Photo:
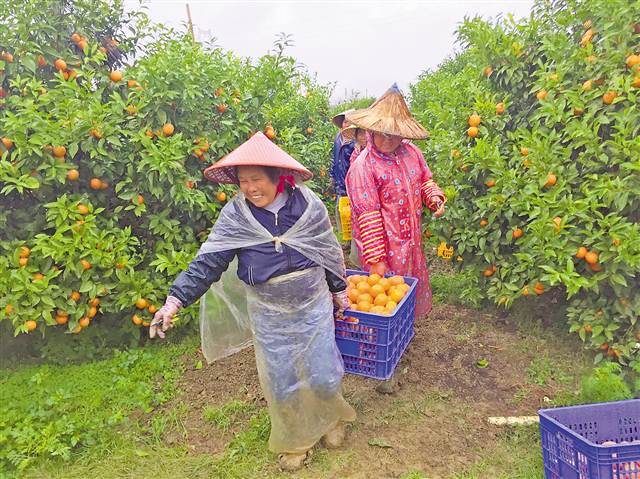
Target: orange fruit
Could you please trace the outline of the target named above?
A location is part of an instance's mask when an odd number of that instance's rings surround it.
[[[102,182],[100,179],[96,178],[92,178],[90,181],[90,188],[96,190],[101,189],[102,183]]]
[[[538,282],[534,287],[534,292],[538,295],[540,295],[544,293],[544,285]]]
[[[136,314],[135,314],[133,315],[132,316],[132,322],[136,325],[140,326],[142,323],[143,322],[141,318]]]
[[[92,318],[96,316],[97,312],[97,308],[93,306],[92,307],[91,306],[87,315],[90,318]]]
[[[26,257],[20,257],[19,259],[19,263],[20,267],[24,267],[26,266],[28,262],[28,258]]]
[[[227,110],[227,105],[223,103],[224,104],[219,104],[217,107],[217,111],[222,114],[223,113]]]
[[[139,298],[135,303],[136,308],[141,309],[145,309],[147,308],[149,304],[146,299],[142,298]]]
[[[469,127],[467,131],[467,135],[472,138],[474,138],[478,136],[479,132],[478,128],[473,126],[471,127]]]
[[[22,245],[19,256],[22,258],[24,257],[28,257],[30,254],[31,250],[27,247]]]
[[[371,287],[368,282],[363,280],[358,283],[356,287],[361,293],[367,293],[370,291]]]
[[[505,107],[504,103],[501,102],[496,104],[496,112],[497,114],[501,114],[504,113],[505,109]]]
[[[561,229],[562,219],[561,217],[554,217],[553,220],[554,224],[554,228],[556,232],[560,232]]]
[[[475,113],[468,117],[468,123],[470,127],[475,127],[479,126],[481,122],[481,117],[477,114]]]
[[[529,289],[528,285],[525,285],[522,290],[522,295],[525,296],[529,296]]]
[[[222,87],[218,87],[214,92],[214,96],[217,97],[221,96],[224,92],[224,88]]]
[[[525,147],[521,147],[520,150],[521,155],[523,156],[527,156],[529,155],[529,151],[528,148]]]
[[[33,281],[40,281],[44,279],[44,275],[40,273],[35,273],[33,276]]]
[[[348,277],[349,282],[353,283],[355,285],[361,281],[362,281],[364,277],[361,275],[352,275]]]
[[[82,204],[80,204],[77,206],[77,210],[80,214],[85,215],[89,213],[89,209],[86,205]]]
[[[83,38],[76,32],[75,32],[71,35],[71,39],[74,43],[78,43]]]
[[[171,123],[167,123],[163,125],[162,129],[162,133],[166,136],[170,136],[174,133],[175,129],[173,125]]]
[[[493,275],[494,273],[494,272],[493,268],[489,267],[483,271],[483,275],[486,277],[489,277]]]
[[[541,90],[536,93],[536,98],[539,100],[543,100],[547,97],[548,93],[545,89]]]
[[[512,233],[512,237],[515,239],[522,237],[523,233],[523,231],[519,228],[515,228]]]
[[[34,330],[37,328],[37,324],[36,321],[32,320],[28,320],[25,324],[29,332]]]
[[[313,132],[313,128],[311,127],[307,127],[306,131],[308,135],[311,135]]]
[[[392,286],[388,278],[381,278],[379,282],[378,281],[378,285],[382,287],[385,292]]]
[[[484,68],[483,73],[486,77],[488,77],[492,74],[493,70],[491,66],[488,66]]]
[[[56,315],[55,320],[58,325],[62,325],[67,323],[68,321],[68,316],[66,316]]]
[[[374,314],[385,315],[388,313],[387,309],[383,306],[379,305],[375,305],[371,307],[370,312]]]
[[[79,174],[78,170],[74,169],[72,169],[67,172],[67,178],[71,181],[73,181],[78,180],[79,176]]]
[[[149,313],[153,314],[157,312],[158,308],[154,305],[149,305],[147,309],[149,312]]]
[[[371,304],[368,302],[359,302],[356,307],[358,311],[369,312],[371,309]]]
[[[129,88],[133,88],[137,86],[138,86],[138,82],[136,80],[130,79],[127,82],[128,89]]]
[[[359,292],[357,289],[350,289],[348,292],[348,296],[351,302],[356,304],[360,293]]]
[[[7,150],[11,149],[13,145],[13,141],[8,138],[4,137],[2,137],[2,140],[1,140],[4,146]]]
[[[392,312],[396,309],[398,305],[399,304],[392,300],[389,300],[386,305],[385,308],[388,310],[386,311]]]
[[[577,116],[581,116],[583,113],[584,115],[584,108],[576,107],[574,107],[573,110],[574,115]]]
[[[88,42],[85,40],[80,40],[77,44],[78,48],[83,51],[88,47]]]
[[[145,133],[146,136],[152,138],[155,136],[155,135],[152,130],[148,129],[147,129]]]
[[[403,298],[405,294],[402,290],[396,287],[392,287],[387,293],[388,298],[395,302],[396,303],[400,303],[400,302]]]
[[[79,325],[81,328],[85,328],[88,327],[90,323],[90,319],[88,317],[84,317],[79,320]]]
[[[389,281],[392,286],[396,286],[399,285],[404,284],[404,279],[403,277],[399,275],[396,275],[389,278]]]
[[[582,88],[582,90],[585,91],[590,91],[592,88],[592,80],[587,80],[583,83]]]
[[[187,180],[185,184],[188,189],[193,189],[194,185],[194,182],[190,180]]]
[[[618,238],[614,238],[612,241],[612,245],[617,247],[618,246],[620,245],[620,240]]]
[[[150,321],[143,320],[145,321],[142,322],[142,326],[145,327],[150,327]]]
[[[80,261],[80,263],[84,270],[88,270],[92,268],[92,267],[91,263],[84,259]]]
[[[579,247],[575,256],[579,259],[584,259],[588,251],[584,246],[580,246],[582,247]]]
[[[608,105],[609,105],[614,101],[617,96],[617,93],[613,91],[609,91],[604,94],[602,98],[604,103]]]
[[[640,88],[640,76],[635,76],[631,84],[632,87],[636,88]]]
[[[491,180],[486,181],[485,184],[486,186],[490,188],[495,186],[495,181],[491,179]]]
[[[549,173],[548,172],[547,179],[544,185],[545,187],[549,187],[555,185],[557,182],[557,178],[555,174],[553,173]]]
[[[597,252],[593,251],[589,251],[585,256],[584,258],[586,262],[592,265],[597,263],[599,258]]]
[[[380,281],[381,277],[379,274],[375,273],[373,273],[367,277],[367,282],[372,286],[376,284]]]
[[[53,147],[52,153],[53,151],[53,156],[57,158],[64,158],[64,157],[66,154],[66,148],[63,146],[55,146],[57,147]]]
[[[586,333],[591,333],[592,331],[592,326],[590,324],[586,324],[584,327],[585,334]]]
[[[369,293],[362,293],[358,295],[358,297],[356,303],[365,302],[372,303],[373,301],[373,296]]]
[[[89,301],[89,305],[95,307],[97,307],[100,303],[101,302],[99,298],[93,298]]]
[[[640,64],[640,55],[633,54],[629,56],[628,56],[626,60],[626,66],[630,69],[634,67],[635,66]]]
[[[406,294],[409,291],[410,287],[408,284],[404,283],[398,285],[395,287],[401,289],[399,290]]]
[[[385,306],[389,300],[389,297],[385,294],[383,293],[379,293],[381,294],[376,295],[374,300],[374,304],[378,306]]]
[[[5,312],[8,316],[9,315],[13,312],[13,306],[11,304],[7,304],[5,308]]]
[[[371,294],[373,297],[377,297],[380,293],[381,294],[385,293],[386,289],[385,291],[384,287],[379,284],[373,284],[371,288]]]
[[[43,67],[47,65],[45,58],[41,55],[39,55],[38,58],[38,65],[41,67]]]
[[[116,70],[112,71],[111,71],[109,76],[112,82],[118,82],[122,80],[123,76],[121,72]]]
[[[488,224],[488,220],[486,219],[482,219],[479,224],[480,224],[481,227],[487,226]]]
[[[65,61],[59,58],[55,60],[54,65],[55,68],[60,71],[63,71],[67,69],[67,65]]]
[[[79,292],[77,291],[72,291],[71,295],[70,293],[70,298],[74,301],[76,302],[80,300],[81,296]]]
[[[227,198],[226,193],[223,191],[221,191],[216,194],[216,199],[220,202],[225,202]]]

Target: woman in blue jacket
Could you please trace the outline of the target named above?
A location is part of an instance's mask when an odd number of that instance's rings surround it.
[[[328,448],[337,447],[344,441],[344,422],[355,420],[355,412],[342,397],[341,384],[344,371],[341,357],[335,342],[333,315],[334,305],[341,312],[348,307],[342,250],[333,232],[327,211],[319,198],[301,183],[313,176],[308,170],[260,133],[256,135],[204,172],[205,176],[216,183],[238,183],[240,191],[223,209],[208,238],[186,271],[181,273],[170,288],[165,305],[156,313],[150,329],[150,335],[163,337],[178,310],[195,302],[220,279],[233,261],[237,259],[237,277],[242,281],[248,319],[248,328],[252,334],[260,382],[267,401],[271,420],[270,450],[279,454],[281,469],[296,470],[303,466],[310,450],[321,438]],[[212,351],[209,342],[217,339],[214,331],[208,340],[207,333],[215,330],[217,318],[209,318],[205,324],[201,315],[203,352]],[[238,307],[222,295],[220,299],[236,312]]]

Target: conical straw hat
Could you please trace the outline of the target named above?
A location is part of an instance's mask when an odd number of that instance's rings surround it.
[[[346,114],[346,119],[357,126],[364,129],[396,136],[409,139],[426,139],[429,135],[428,131],[417,122],[411,114],[397,85],[394,83],[385,93],[368,108],[354,111]]]
[[[358,129],[362,129],[355,125],[349,125],[349,126],[342,129],[341,133],[344,139],[348,141],[354,141],[356,138]]]
[[[218,161],[204,170],[204,176],[209,180],[216,183],[224,183],[237,184],[236,166],[262,166],[281,168],[284,174],[292,174],[306,181],[313,177],[312,173],[296,160],[270,140],[261,132],[257,132],[248,140]]]
[[[336,115],[332,118],[332,123],[339,128],[341,128],[345,118],[345,115],[351,112],[355,111],[355,109],[348,109]]]

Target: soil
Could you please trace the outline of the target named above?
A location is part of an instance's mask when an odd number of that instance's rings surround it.
[[[398,477],[410,470],[422,470],[431,477],[446,477],[480,460],[484,451],[496,443],[503,430],[486,422],[488,416],[536,415],[546,396],[553,397],[559,386],[552,381],[543,387],[528,382],[526,369],[539,354],[530,336],[507,318],[458,306],[436,305],[427,319],[419,320],[415,325],[416,334],[396,369],[399,385],[398,391],[390,395],[380,394],[375,389],[379,382],[368,378],[347,374],[343,382],[345,398],[357,409],[358,419],[350,426],[347,443],[340,452],[350,458],[341,465],[332,465],[337,472],[323,472],[320,477],[361,478]],[[205,406],[219,407],[233,400],[253,402],[261,406],[266,406],[258,381],[253,350],[250,348],[218,362],[198,369],[193,366],[202,358],[197,355],[184,358],[187,369],[180,386],[183,393],[174,401],[189,404],[183,422],[184,430],[180,437],[174,432],[166,436],[168,444],[187,443],[192,454],[220,454],[241,425],[224,432],[203,419],[202,411]],[[477,367],[479,359],[488,360],[488,368]],[[558,355],[570,355],[569,347],[565,347]]]

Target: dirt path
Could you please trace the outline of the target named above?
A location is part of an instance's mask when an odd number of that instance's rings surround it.
[[[486,424],[486,417],[493,415],[534,415],[546,396],[553,398],[559,387],[553,376],[553,371],[543,371],[548,377],[538,385],[531,379],[533,361],[552,356],[555,363],[575,360],[576,346],[565,339],[560,342],[525,334],[509,319],[457,306],[437,305],[427,320],[415,325],[416,334],[399,365],[400,390],[392,395],[382,395],[374,391],[378,381],[346,374],[344,385],[345,396],[358,412],[358,419],[351,427],[345,449],[331,453],[336,459],[321,476],[307,470],[305,477],[342,477],[359,478],[398,477],[410,470],[421,470],[433,477],[446,477],[482,459],[484,453],[497,442],[500,429]],[[171,446],[186,441],[192,454],[220,454],[233,437],[234,427],[225,433],[203,418],[202,411],[205,406],[219,407],[233,400],[249,401],[265,405],[258,382],[253,352],[251,348],[203,369],[194,369],[196,357],[185,358],[188,368],[181,385],[183,394],[175,400],[190,405],[183,420],[184,430],[181,436],[168,433],[166,440]],[[478,368],[477,362],[481,359],[488,361],[488,368]]]

